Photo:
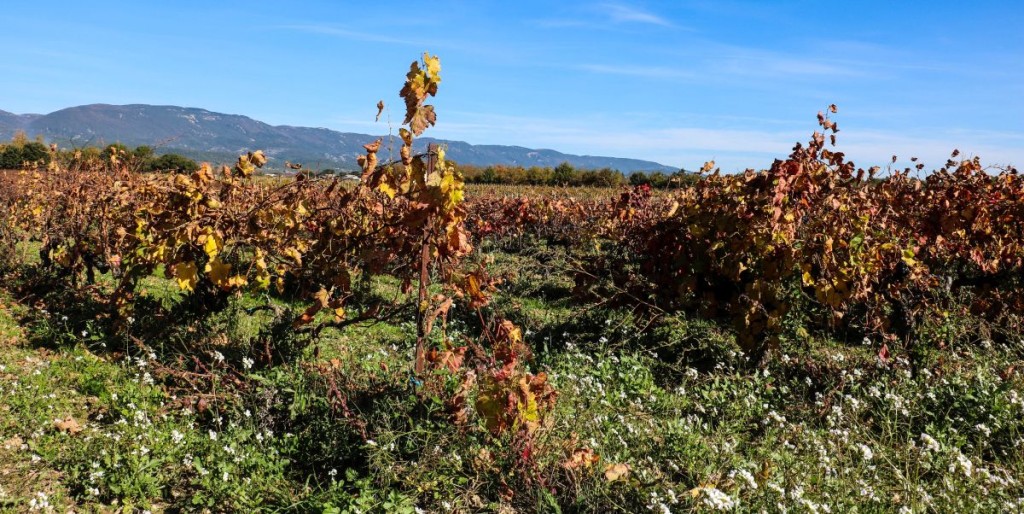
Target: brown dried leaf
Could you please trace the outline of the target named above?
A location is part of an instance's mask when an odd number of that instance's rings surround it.
[[[618,463],[620,464],[609,464],[604,471],[604,476],[609,483],[620,479],[624,479],[628,475],[630,468],[628,464]]]
[[[598,455],[590,448],[580,448],[575,450],[567,460],[561,464],[565,469],[571,469],[588,468],[597,463],[600,459]]]
[[[432,105],[424,105],[417,108],[408,120],[409,127],[414,135],[419,136],[427,127],[435,125],[436,121],[436,114]]]
[[[63,420],[59,420],[54,422],[54,426],[60,431],[68,433],[74,435],[81,432],[82,428],[79,424],[73,417],[68,417]]]
[[[266,163],[267,159],[262,150],[258,150],[248,154],[249,161],[258,168],[262,168]]]

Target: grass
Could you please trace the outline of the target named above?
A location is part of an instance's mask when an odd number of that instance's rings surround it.
[[[459,382],[441,372],[432,386],[417,389],[408,375],[416,329],[407,320],[328,331],[293,364],[250,368],[243,359],[266,335],[275,318],[269,313],[245,315],[254,298],[233,296],[227,309],[190,331],[185,327],[136,348],[105,332],[105,322],[82,304],[51,297],[21,303],[5,292],[0,305],[0,512],[221,511],[352,512],[706,512],[1008,512],[1024,510],[1024,347],[970,344],[939,329],[909,350],[880,356],[878,343],[789,336],[761,366],[749,366],[730,332],[710,322],[665,315],[644,332],[637,329],[649,322],[628,310],[574,303],[566,256],[542,252],[494,253],[494,269],[507,279],[492,307],[521,325],[535,353],[534,370],[548,373],[560,396],[531,441],[489,435],[476,415],[463,428],[451,424],[446,398]],[[220,374],[189,392],[172,373],[189,368],[184,349]],[[474,313],[454,311],[447,332],[455,341],[479,332]],[[173,305],[177,294],[156,277],[144,286],[158,303]],[[383,281],[372,285],[375,294],[390,295],[398,285]]]

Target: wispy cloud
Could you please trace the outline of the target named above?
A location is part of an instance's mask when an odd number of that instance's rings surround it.
[[[749,49],[736,49],[721,58],[710,63],[716,72],[725,73],[736,76],[821,76],[844,77],[865,76],[865,72],[852,65],[836,62],[793,55]]]
[[[316,24],[296,24],[276,27],[280,29],[332,36],[356,41],[371,42],[405,45],[410,46],[423,46],[428,42],[418,40],[398,38],[375,33],[370,33],[355,31],[332,25]]]
[[[579,70],[603,74],[622,75],[651,78],[690,79],[699,76],[692,72],[675,68],[655,66],[618,65],[606,64],[583,64],[575,67]]]
[[[652,60],[649,64],[611,61],[580,64],[564,63],[565,68],[599,74],[629,76],[646,79],[680,82],[695,82],[731,85],[739,85],[745,88],[777,88],[782,84],[797,81],[805,85],[809,83],[807,79],[828,79],[845,80],[869,77],[877,78],[885,72],[871,68],[870,63],[859,63],[789,52],[771,51],[754,48],[723,44],[716,41],[694,39],[686,51],[676,52],[669,62],[679,65],[664,65]]]
[[[605,2],[577,10],[575,16],[539,19],[532,22],[538,26],[545,28],[572,28],[611,29],[631,25],[652,25],[677,29],[681,27],[674,23],[668,18],[640,8],[622,3],[612,2]]]
[[[618,3],[602,3],[594,7],[614,23],[633,23],[650,24],[668,27],[675,26],[669,20],[665,18],[639,8]]]

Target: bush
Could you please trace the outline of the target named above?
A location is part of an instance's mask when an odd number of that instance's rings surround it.
[[[15,169],[20,168],[25,159],[22,149],[14,146],[6,146],[0,154],[0,169]]]
[[[146,167],[146,171],[168,171],[182,173],[190,173],[199,169],[199,165],[194,161],[181,155],[170,153],[161,156],[151,161]]]

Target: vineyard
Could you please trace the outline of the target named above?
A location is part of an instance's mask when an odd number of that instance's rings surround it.
[[[435,144],[416,154],[413,142],[439,119],[429,100],[441,87],[441,60],[426,54],[411,66],[400,92],[403,123],[395,136],[366,142],[357,185],[302,170],[285,180],[260,177],[268,157],[254,148],[231,166],[202,165],[193,174],[141,172],[122,148],[90,154],[33,148],[34,158],[0,176],[0,511],[417,512],[987,512],[1024,510],[1024,178],[1013,168],[988,167],[955,151],[940,170],[857,167],[839,149],[836,105],[819,112],[817,132],[765,169],[725,175],[708,161],[699,176],[671,188],[466,185],[458,166]]]

